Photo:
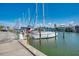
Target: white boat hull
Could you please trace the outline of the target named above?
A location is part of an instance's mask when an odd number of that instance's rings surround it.
[[[57,32],[55,36],[55,32],[41,32],[41,37],[40,37],[39,32],[34,32],[30,34],[30,36],[36,39],[38,38],[52,38],[58,35]]]

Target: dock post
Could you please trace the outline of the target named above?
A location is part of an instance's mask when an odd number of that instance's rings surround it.
[[[64,30],[63,32],[63,40],[64,38]]]
[[[55,41],[56,39],[56,24],[54,24],[55,34]]]
[[[29,37],[28,28],[26,31],[27,43],[28,45],[29,43]]]
[[[41,46],[41,28],[38,29],[39,33],[39,43]]]
[[[63,39],[65,39],[65,27],[63,25]]]
[[[27,35],[27,42],[29,45],[29,43],[28,32]]]

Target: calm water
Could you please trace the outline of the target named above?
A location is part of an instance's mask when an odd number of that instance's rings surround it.
[[[62,32],[58,32],[58,36],[57,36],[55,41],[55,38],[47,39],[41,39],[41,44],[39,40],[40,39],[31,39],[31,40],[30,44],[34,47],[41,51],[47,55],[54,56],[60,56],[58,55],[62,56],[66,55],[66,56],[70,55],[70,56],[72,55],[76,56],[74,55],[79,55],[79,33],[65,33],[65,37],[63,40],[63,36]]]

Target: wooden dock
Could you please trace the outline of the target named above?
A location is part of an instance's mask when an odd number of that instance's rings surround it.
[[[17,40],[13,40],[13,41],[7,43],[1,44],[0,45],[0,57],[1,55],[4,56],[33,56],[30,52],[21,45]]]
[[[14,33],[8,32],[0,32],[0,56],[33,56],[30,52],[21,45],[16,39],[16,35]]]
[[[47,56],[41,52],[28,44],[27,41],[28,40],[16,40],[16,34],[9,32],[0,32],[0,56]]]

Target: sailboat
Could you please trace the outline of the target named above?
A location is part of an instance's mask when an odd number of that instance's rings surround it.
[[[33,38],[38,39],[38,38],[42,38],[45,39],[45,38],[52,38],[56,36],[59,34],[55,32],[51,32],[51,31],[45,31],[45,30],[41,31],[40,27],[34,27],[39,29],[31,32],[30,36]],[[43,27],[45,27],[45,18],[44,18],[44,3],[43,3]],[[36,3],[36,22],[35,25],[37,25],[37,3]],[[40,29],[40,30],[39,30]]]

